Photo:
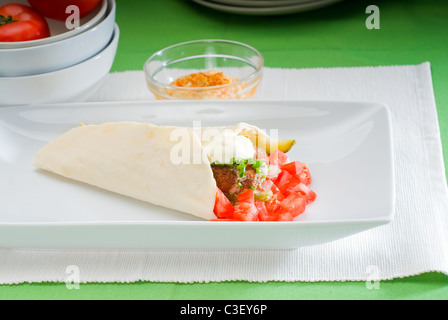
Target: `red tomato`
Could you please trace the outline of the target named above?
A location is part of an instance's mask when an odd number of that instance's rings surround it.
[[[295,162],[291,162],[282,166],[281,165],[281,170],[283,170],[287,171],[291,174],[293,175],[297,175],[301,173],[304,169],[306,166],[307,165],[298,161],[293,161]]]
[[[280,198],[282,200],[284,197],[279,188],[274,183],[271,185],[271,189],[270,189],[273,193],[273,194],[276,198]]]
[[[233,215],[235,210],[232,204],[219,188],[217,187],[216,199],[215,203],[214,210],[215,215],[219,218],[226,219],[233,219]]]
[[[274,165],[281,166],[288,160],[288,158],[286,154],[279,150],[277,150],[269,156],[269,161],[270,165]]]
[[[70,15],[71,17],[72,12],[66,13],[67,6],[73,5],[78,6],[80,13],[80,18],[84,17],[95,9],[101,0],[28,0],[31,6],[43,15],[49,18],[61,21],[65,21]]]
[[[267,210],[265,202],[260,201],[256,201],[255,204],[256,207],[258,211],[259,221],[275,221],[275,219],[276,217],[271,215]]]
[[[291,215],[293,219],[294,218],[301,214],[305,211],[306,207],[306,202],[305,198],[301,195],[295,194],[291,194],[281,202],[280,206],[281,210],[280,209],[280,214],[284,214],[286,216]]]
[[[250,189],[244,192],[238,196],[239,203],[234,206],[235,210],[234,215],[234,219],[242,221],[259,221],[258,214],[258,210],[255,205],[254,196],[254,191]]]
[[[271,190],[273,183],[271,180],[265,179],[267,180],[264,180],[261,184],[259,188],[260,189],[263,191],[267,191]]]
[[[14,42],[36,40],[48,37],[50,36],[50,30],[47,21],[38,13],[28,6],[20,4],[7,4],[0,7],[0,42]]]
[[[262,214],[260,217],[260,220],[267,221],[277,221],[278,219],[278,213],[277,211],[280,206],[281,202],[285,199],[285,196],[283,195],[275,184],[272,184],[271,189],[271,190],[273,194],[271,198],[271,199],[264,203],[264,205],[266,209],[268,214],[267,216]]]
[[[254,203],[254,191],[251,189],[249,189],[238,195],[238,201],[242,203]]]
[[[311,177],[309,169],[307,165],[298,161],[297,161],[282,165],[280,170],[284,170],[287,171],[291,174],[298,178],[301,182],[307,185],[311,184]]]
[[[259,221],[291,221],[295,218],[292,213],[294,208],[287,208],[288,203],[286,202],[286,198],[282,197],[275,197],[268,201],[264,203],[267,212],[259,209]]]
[[[250,203],[251,202],[241,202],[235,205],[234,219],[236,219],[240,221],[257,221],[259,220],[257,207],[256,207],[254,202]]]
[[[281,172],[281,170],[278,165],[276,165],[270,164],[267,176],[268,179],[273,180],[277,179],[278,176]]]
[[[290,188],[285,191],[285,196],[289,196],[291,194],[298,194],[304,196],[308,205],[310,203],[315,200],[317,196],[315,192],[310,189],[309,187],[302,183],[299,183],[294,186]]]
[[[292,188],[301,182],[298,179],[287,171],[282,171],[275,182],[276,185],[282,194],[286,194],[288,189]]]
[[[271,199],[265,202],[265,207],[269,214],[271,215],[275,213],[275,212],[278,208],[280,206],[281,200],[279,200],[279,197],[273,196]]]

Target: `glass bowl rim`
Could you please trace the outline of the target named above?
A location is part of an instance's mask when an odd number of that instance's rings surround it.
[[[231,40],[217,39],[203,39],[199,40],[195,40],[178,43],[159,50],[149,57],[145,63],[143,70],[147,81],[158,88],[152,88],[155,89],[161,88],[168,89],[190,91],[198,91],[217,90],[223,88],[236,86],[250,81],[259,77],[262,73],[264,66],[264,57],[258,50],[251,46],[241,42]],[[179,47],[186,45],[194,44],[197,43],[220,43],[231,44],[243,47],[250,50],[254,52],[260,60],[259,64],[253,72],[247,76],[236,81],[221,85],[204,87],[187,87],[177,86],[161,82],[155,79],[150,75],[149,75],[146,67],[153,58],[159,55],[163,52],[174,48]]]

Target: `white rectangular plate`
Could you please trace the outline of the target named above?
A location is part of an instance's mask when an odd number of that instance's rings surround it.
[[[93,103],[0,107],[0,247],[45,248],[160,249],[288,249],[331,241],[391,222],[394,215],[394,175],[390,117],[387,107],[378,104],[346,102],[264,101],[194,101]],[[291,160],[297,160],[309,164],[313,180],[311,187],[317,194],[317,200],[307,207],[307,211],[292,222],[217,222],[205,221],[185,213],[177,212],[138,201],[35,169],[32,165],[36,152],[48,142],[80,123],[92,124],[112,121],[135,121],[166,125],[193,126],[193,122],[200,121],[203,126],[218,126],[246,122],[266,130],[268,134],[274,129],[278,130],[279,138],[294,139],[298,142],[288,154]]]

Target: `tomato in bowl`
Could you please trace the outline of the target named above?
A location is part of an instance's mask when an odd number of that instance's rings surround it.
[[[74,20],[74,15],[67,22],[55,20],[44,16],[30,6],[28,0],[0,0],[0,6],[7,2],[12,2],[30,7],[31,8],[42,16],[48,23],[51,36],[39,39],[26,41],[20,41],[12,42],[0,41],[0,49],[5,49],[9,50],[36,47],[42,47],[48,44],[55,43],[76,37],[84,33],[84,32],[92,30],[100,24],[111,14],[115,14],[115,0],[100,0],[100,4],[91,12],[79,20],[79,28]]]
[[[69,10],[67,10],[68,7],[73,5],[79,8],[80,19],[84,17],[91,12],[97,7],[101,0],[28,0],[29,4],[36,10],[46,17],[56,20],[61,21],[65,21],[73,13]]]
[[[10,3],[0,7],[0,42],[8,42],[31,41],[46,38],[50,36],[50,29],[48,24],[44,17],[30,7],[22,4],[14,3]]]

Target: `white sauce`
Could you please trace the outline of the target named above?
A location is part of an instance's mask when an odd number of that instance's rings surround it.
[[[255,154],[255,150],[252,144],[251,140],[243,136],[240,136],[232,132],[222,132],[224,133],[214,136],[209,142],[204,144],[204,149],[210,162],[210,163],[225,164],[232,164],[232,160],[247,159],[254,158]]]

